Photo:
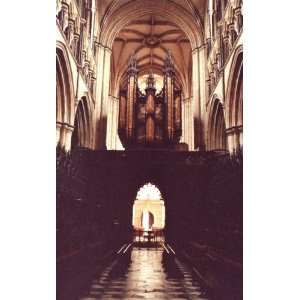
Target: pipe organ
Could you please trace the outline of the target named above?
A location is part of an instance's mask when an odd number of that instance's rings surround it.
[[[157,94],[155,79],[151,71],[147,78],[145,92],[141,91],[138,85],[138,72],[136,59],[134,55],[131,56],[128,66],[127,75],[127,86],[120,90],[119,113],[119,122],[118,133],[123,145],[126,149],[141,148],[174,148],[179,142],[182,132],[181,123],[181,90],[176,86],[175,79],[175,71],[173,61],[170,53],[167,54],[164,65],[164,74],[163,87],[161,91]]]

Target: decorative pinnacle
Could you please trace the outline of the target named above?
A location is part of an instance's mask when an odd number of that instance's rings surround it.
[[[129,75],[135,75],[138,71],[137,67],[137,63],[136,54],[135,55],[134,51],[130,57],[128,67],[128,71]]]
[[[168,51],[167,55],[165,59],[164,66],[164,72],[169,75],[173,74],[174,72],[174,65],[172,56],[171,51],[169,48]]]

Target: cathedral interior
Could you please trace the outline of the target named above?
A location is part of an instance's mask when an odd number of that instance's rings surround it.
[[[57,300],[133,299],[195,299],[242,300],[243,261],[243,0],[56,0],[56,173]]]

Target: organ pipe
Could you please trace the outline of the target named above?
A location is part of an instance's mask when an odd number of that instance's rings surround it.
[[[164,148],[171,148],[178,144],[181,136],[181,125],[182,121],[181,114],[181,91],[175,83],[175,70],[173,60],[170,52],[168,52],[165,61],[163,70],[164,82],[162,90],[158,93],[155,86],[155,79],[151,71],[146,81],[146,87],[144,92],[140,90],[137,82],[138,76],[137,61],[134,54],[130,57],[127,73],[127,87],[120,91],[119,128],[118,130],[120,138],[125,148],[155,147]]]

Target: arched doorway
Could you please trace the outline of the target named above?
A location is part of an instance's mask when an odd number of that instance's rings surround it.
[[[160,192],[158,188],[153,184],[149,182],[141,187],[138,191],[133,205],[132,214],[132,224],[134,232],[134,241],[161,241],[163,236],[163,231],[165,227],[165,206],[164,201]]]

